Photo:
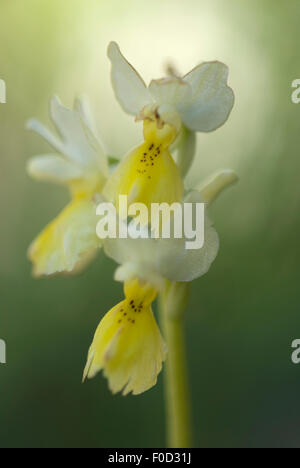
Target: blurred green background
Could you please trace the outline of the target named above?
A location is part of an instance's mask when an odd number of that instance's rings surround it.
[[[170,59],[183,74],[203,60],[220,59],[230,66],[230,84],[236,93],[236,104],[228,123],[215,133],[199,136],[197,160],[188,178],[191,187],[218,168],[234,168],[240,176],[240,183],[225,194],[213,208],[212,215],[221,238],[221,252],[208,274],[193,284],[191,301],[186,316],[186,328],[190,376],[194,408],[195,445],[203,447],[300,447],[300,367],[291,363],[291,341],[300,337],[299,243],[300,169],[300,106],[291,103],[291,82],[300,76],[299,35],[300,1],[172,0],[110,0],[0,0],[0,77],[7,83],[7,105],[0,104],[0,210],[1,214],[0,299],[0,337],[7,341],[7,365],[0,365],[0,447],[164,447],[165,435],[162,377],[154,389],[138,397],[111,396],[101,375],[83,386],[80,381],[88,347],[101,316],[122,297],[121,285],[112,281],[114,264],[102,256],[81,276],[69,279],[33,280],[26,256],[27,246],[45,224],[55,216],[66,203],[69,195],[61,188],[31,181],[25,172],[26,159],[49,149],[42,140],[24,129],[24,122],[33,115],[48,123],[48,99],[55,93],[70,107],[76,95],[85,93],[90,99],[102,137],[110,153],[120,156],[141,140],[141,127],[125,114],[115,101],[110,84],[106,47],[110,40],[118,41],[125,55],[148,82],[163,75],[164,65]]]

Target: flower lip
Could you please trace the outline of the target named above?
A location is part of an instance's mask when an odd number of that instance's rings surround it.
[[[89,350],[87,362],[83,376],[83,381],[87,378],[93,378],[101,369],[108,380],[109,387],[113,393],[121,392],[125,395],[132,393],[136,395],[146,391],[156,384],[158,375],[162,368],[162,364],[166,357],[167,349],[153,314],[151,306],[156,297],[157,293],[149,284],[143,284],[138,280],[134,279],[124,284],[125,299],[110,310],[102,319],[97,329],[91,346]]]

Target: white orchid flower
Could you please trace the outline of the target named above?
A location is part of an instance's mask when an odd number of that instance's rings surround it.
[[[212,132],[224,124],[228,118],[234,104],[234,93],[227,83],[228,77],[228,68],[224,63],[217,61],[201,63],[183,77],[171,76],[165,78],[152,80],[148,87],[141,77],[125,58],[122,54],[119,47],[115,42],[110,42],[108,49],[108,56],[112,63],[111,75],[112,83],[116,97],[125,112],[134,116],[138,119],[145,119],[149,111],[155,109],[163,121],[174,126],[178,131],[178,126],[182,123],[182,130],[181,141],[177,141],[184,152],[180,158],[180,164],[183,175],[185,175],[193,159],[195,149],[194,132]]]
[[[226,122],[234,103],[234,95],[232,89],[227,85],[228,73],[228,67],[223,63],[216,61],[202,63],[181,78],[173,76],[157,80],[152,80],[148,88],[138,73],[127,61],[121,53],[119,47],[115,42],[110,42],[108,49],[108,55],[112,64],[111,74],[113,87],[117,98],[125,112],[137,116],[145,106],[157,105],[159,110],[160,106],[166,105],[179,114],[181,120],[188,129],[197,132],[209,132],[215,130]]]

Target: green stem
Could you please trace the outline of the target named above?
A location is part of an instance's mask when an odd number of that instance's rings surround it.
[[[168,347],[168,355],[165,370],[165,389],[168,437],[168,448],[190,448],[192,444],[192,439],[190,401],[186,364],[185,342],[184,338],[183,321],[183,314],[187,302],[189,285],[181,283],[173,283],[167,285],[166,292],[162,294],[160,302],[161,316],[164,332]]]

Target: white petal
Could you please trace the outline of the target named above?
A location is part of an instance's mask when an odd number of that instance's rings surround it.
[[[137,277],[141,280],[147,281],[155,286],[159,289],[164,280],[160,273],[159,268],[156,264],[159,259],[158,250],[158,240],[149,238],[150,239],[145,239],[141,238],[137,239],[133,239],[128,236],[128,238],[114,238],[116,239],[106,238],[103,242],[104,249],[107,256],[115,260],[121,266],[116,270],[115,279],[118,281],[126,282]],[[129,234],[132,229],[134,221],[133,221],[127,225]],[[127,221],[119,221],[125,225]],[[108,215],[109,218],[114,215]],[[143,230],[148,231],[146,227]],[[113,218],[110,222],[114,222]]]
[[[119,47],[115,42],[111,42],[108,47],[108,56],[111,61],[112,66],[111,75],[112,83],[116,97],[123,108],[126,112],[133,115],[137,115],[143,107],[151,102],[150,94],[144,82],[140,76],[132,66],[127,61],[121,53]]]
[[[93,149],[93,153],[92,164],[95,163],[95,169],[103,173],[107,178],[109,173],[107,153],[104,149],[104,145],[98,134],[95,122],[89,104],[88,100],[82,97],[75,100],[74,111],[78,112],[81,118],[82,122],[82,126],[87,141],[91,149]]]
[[[29,160],[27,164],[27,169],[29,174],[33,177],[40,180],[45,180],[52,181],[60,183],[80,178],[82,176],[82,172],[79,167],[62,157],[61,156],[49,154],[50,155],[43,155],[34,157]]]
[[[44,139],[55,149],[60,153],[64,152],[63,151],[63,145],[62,141],[49,130],[39,121],[37,119],[31,118],[33,119],[29,119],[26,123],[26,129],[29,130],[36,132],[38,134]]]
[[[175,106],[182,104],[186,101],[190,99],[192,95],[192,90],[188,83],[179,78],[171,77],[151,81],[149,86],[149,90],[153,98],[154,102],[161,104],[167,104]]]
[[[206,274],[217,255],[219,247],[219,241],[217,233],[207,218],[205,232],[205,244],[201,249],[195,250],[186,250],[185,243],[186,239],[162,239],[158,240],[150,239],[107,239],[103,242],[106,254],[122,266],[116,272],[116,280],[126,281],[136,277],[149,282],[158,287],[160,286],[164,278],[174,281],[187,282]]]
[[[123,281],[129,280],[136,277],[149,282],[159,287],[164,278],[174,281],[181,281],[179,282],[191,281],[205,274],[209,269],[212,263],[215,259],[219,248],[219,242],[218,235],[208,217],[205,218],[205,242],[203,248],[196,250],[186,250],[186,238],[178,239],[129,239],[104,239],[104,248],[107,255],[112,258],[120,265],[116,273],[116,279]],[[202,198],[199,192],[194,191],[190,193],[188,197],[185,201],[190,203],[201,202]]]
[[[230,113],[234,103],[234,95],[232,89],[227,85],[228,69],[224,63],[217,62],[206,62],[198,66],[184,77],[184,81],[188,83],[192,88],[193,95],[190,102],[186,102],[180,109],[182,120],[188,128],[195,131],[208,132],[213,131],[225,123]]]
[[[61,104],[58,98],[53,97],[50,103],[50,111],[51,117],[63,141],[62,152],[71,159],[85,167],[97,166],[98,161],[104,158],[103,151],[100,144],[85,123],[78,111],[69,109]]]
[[[215,200],[225,189],[238,182],[239,178],[235,172],[231,170],[222,170],[216,174],[203,184],[199,189],[201,195],[204,202],[210,204],[215,201]]]
[[[82,98],[77,98],[75,99],[74,108],[80,115],[84,123],[89,129],[92,133],[96,134],[96,127],[95,123],[90,107],[88,100],[84,97],[80,97]]]
[[[219,248],[219,237],[208,216],[206,214],[205,219],[204,245],[201,249],[193,250],[186,250],[185,245],[187,239],[171,239],[173,245],[169,244],[170,252],[167,264],[164,267],[164,273],[169,280],[174,281],[192,281],[207,273],[210,267],[217,255]],[[184,203],[200,203],[204,202],[202,194],[198,191],[194,190],[189,193],[185,198]],[[160,242],[168,242],[168,240],[163,240]]]
[[[63,106],[57,97],[53,97],[50,102],[50,115],[60,137],[58,137],[37,120],[32,119],[27,122],[27,128],[34,131],[40,135],[53,147],[72,164],[76,165],[80,173],[81,177],[84,177],[86,172],[97,171],[107,178],[108,174],[108,165],[107,160],[100,142],[94,133],[94,126],[88,108],[87,103],[79,99],[75,101],[74,111]],[[69,176],[65,177],[66,167],[63,171],[62,179],[67,180]],[[66,172],[70,172],[70,168]]]
[[[205,242],[203,248],[196,250],[185,250],[185,241],[183,241],[174,239],[170,241],[173,244],[170,250],[170,254],[165,265],[161,267],[161,273],[171,281],[188,282],[200,277],[207,273],[210,267],[217,255],[219,248],[219,239],[216,231],[207,217],[205,218]],[[163,242],[169,241],[165,240]]]

